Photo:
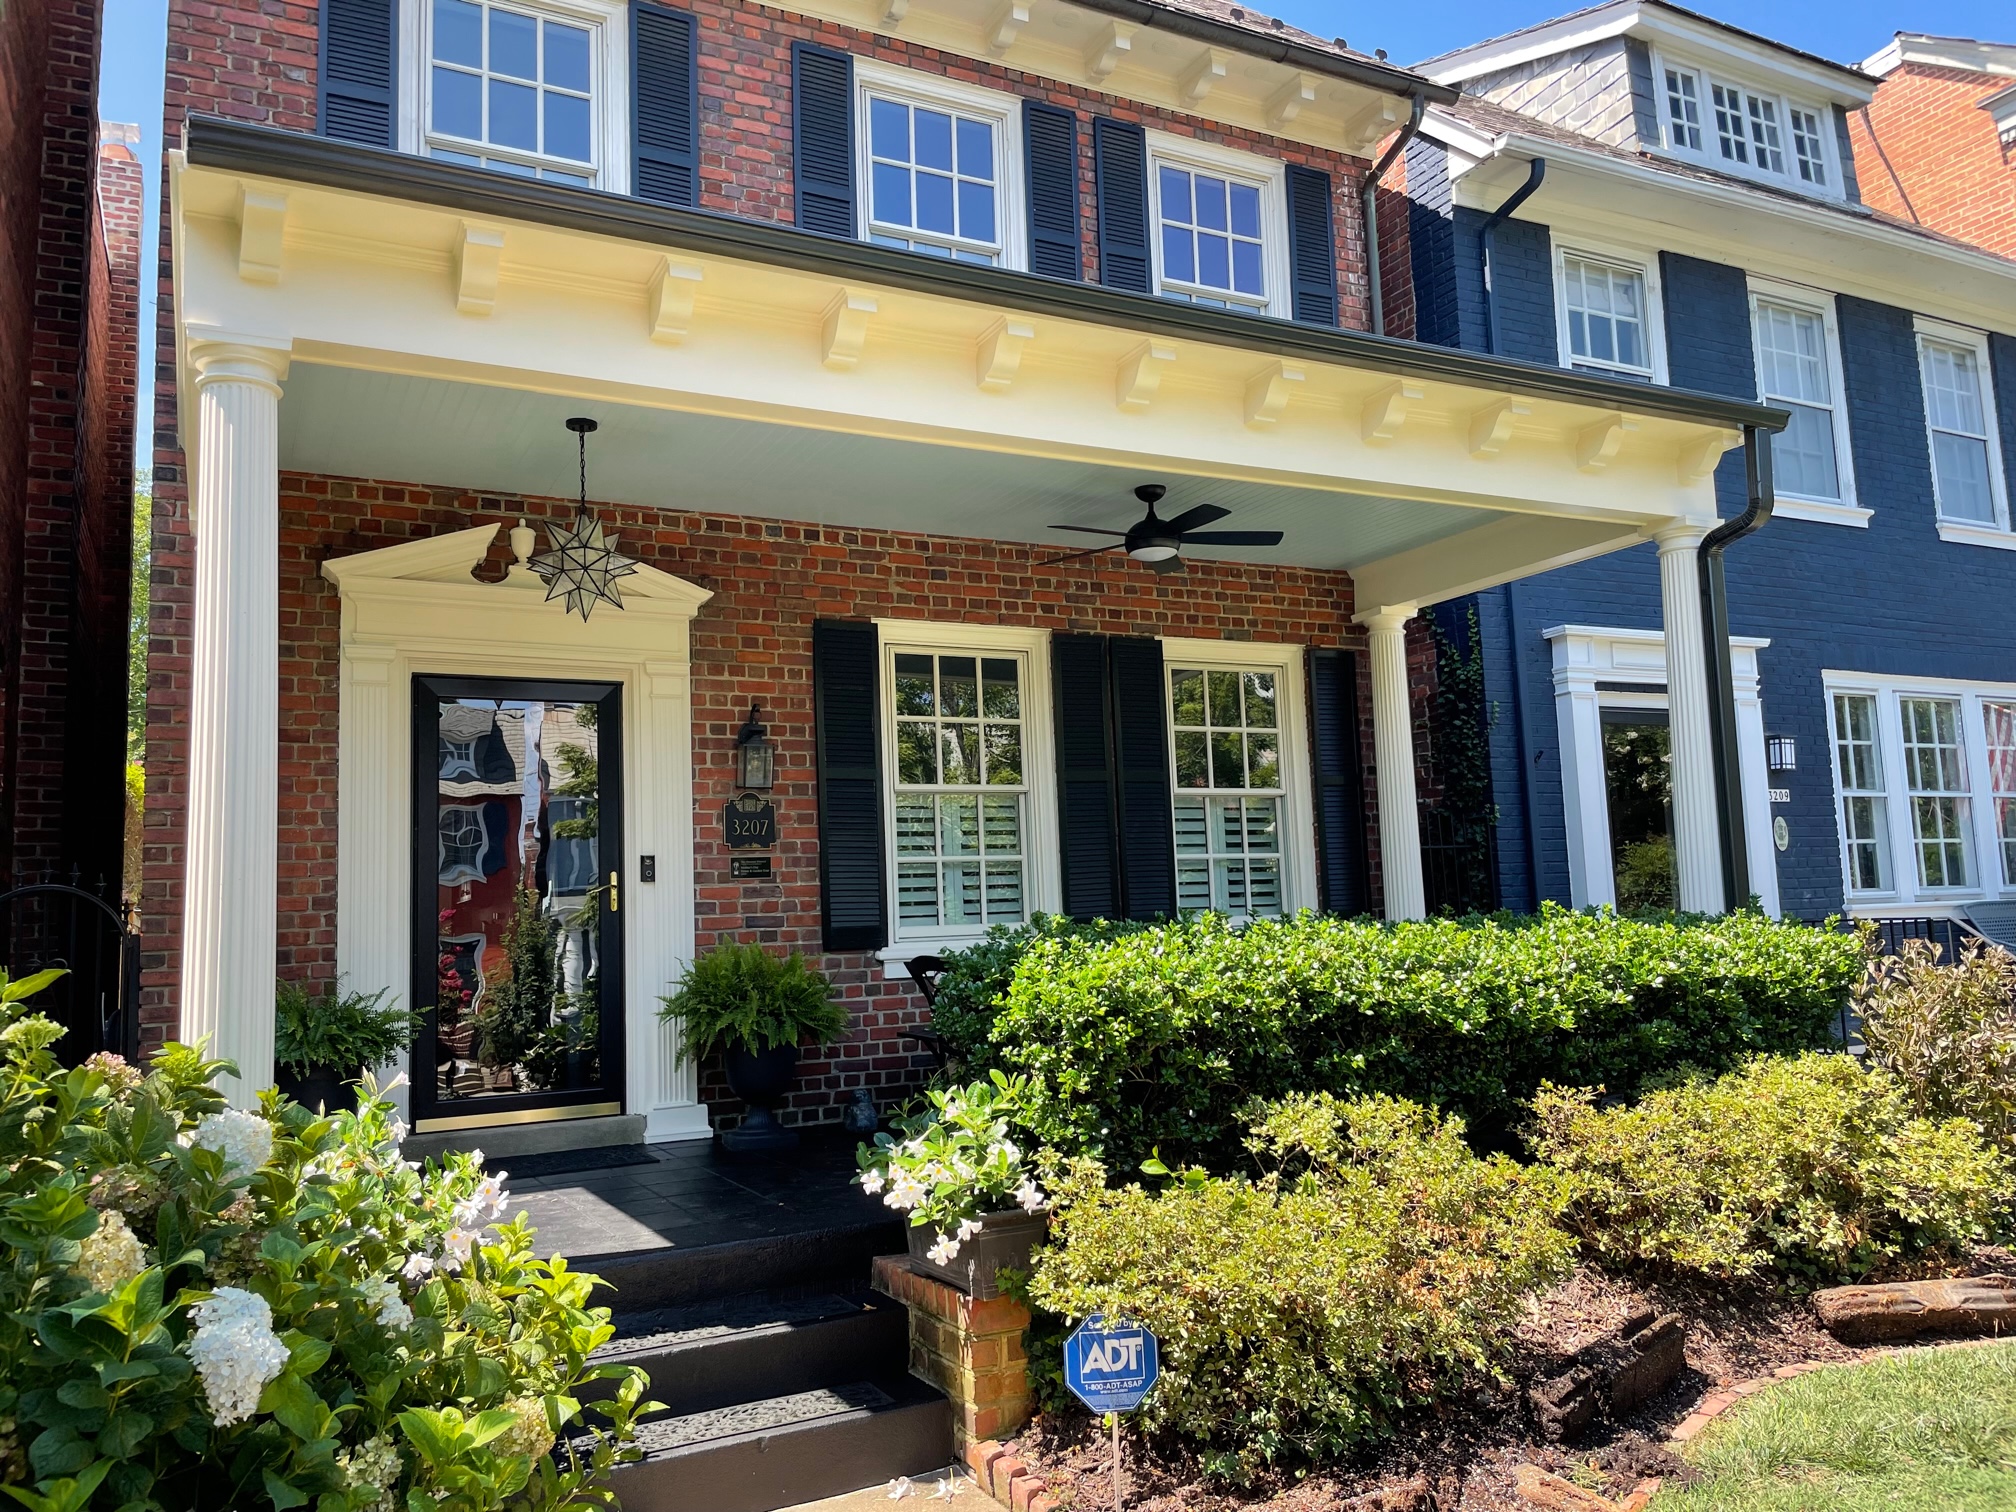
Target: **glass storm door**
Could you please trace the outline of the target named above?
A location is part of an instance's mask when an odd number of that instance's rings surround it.
[[[416,1129],[459,1129],[621,1112],[623,1068],[620,689],[608,684],[416,677],[414,688],[414,950],[411,1000],[426,1016],[412,1049],[411,1078]]]
[[[1638,913],[1678,907],[1677,875],[1672,841],[1670,732],[1665,710],[1607,709],[1602,712],[1605,783],[1610,826],[1616,906],[1619,913]]]

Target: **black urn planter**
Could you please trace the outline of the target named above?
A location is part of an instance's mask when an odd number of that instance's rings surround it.
[[[361,1072],[317,1065],[305,1076],[297,1077],[283,1071],[276,1073],[276,1086],[281,1093],[307,1108],[329,1114],[355,1110]]]
[[[778,1124],[773,1111],[795,1083],[799,1052],[797,1045],[783,1045],[759,1053],[733,1047],[724,1053],[725,1070],[730,1089],[749,1109],[739,1127],[721,1132],[720,1141],[724,1150],[735,1153],[755,1153],[795,1149],[799,1142],[798,1131]]]

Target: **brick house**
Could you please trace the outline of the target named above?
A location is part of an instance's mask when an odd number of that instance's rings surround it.
[[[1850,128],[1868,205],[2007,256],[2016,256],[2016,44],[1899,32],[1890,44],[1863,62],[1862,69],[1881,81],[1867,106],[1850,118]]]
[[[1654,0],[1621,0],[1527,28],[1419,65],[1463,96],[1432,108],[1406,159],[1419,338],[1463,349],[1788,406],[1794,421],[1774,439],[1775,509],[1763,530],[1724,557],[1735,714],[1722,767],[1744,815],[1741,886],[1788,915],[2003,919],[2016,892],[2016,627],[2005,610],[2016,583],[2009,500],[2016,466],[2016,265],[1872,205],[1881,168],[1862,149],[1855,116],[1878,91],[1875,78]],[[1498,896],[1507,907],[1671,900],[1670,853],[1686,854],[1679,776],[1681,730],[1667,707],[1680,665],[1661,629],[1662,563],[1646,546],[1493,588],[1441,611],[1452,636],[1477,625]],[[1744,470],[1726,458],[1716,477],[1725,516],[1746,501]]]
[[[1423,912],[1413,724],[1428,673],[1421,608],[1657,536],[1671,572],[1665,611],[1702,663],[1696,549],[1717,520],[1714,466],[1784,423],[1776,407],[1425,346],[1376,333],[1410,320],[1405,219],[1365,191],[1376,153],[1454,90],[1215,0],[821,0],[789,10],[713,0],[331,0],[322,8],[172,0],[159,451],[146,904],[149,1033],[207,1036],[259,1086],[271,1065],[272,976],[382,988],[434,1014],[403,1095],[421,1131],[567,1122],[568,1140],[694,1139],[734,1107],[680,1056],[655,1004],[696,951],[728,938],[805,951],[835,982],[853,1016],[845,1041],[806,1060],[789,1118],[829,1120],[858,1088],[884,1098],[916,1085],[927,1064],[902,1034],[925,1016],[904,964],[1040,912],[1151,917],[1185,908]],[[639,564],[613,604],[572,616],[536,573],[581,500]],[[1705,733],[1675,802],[1705,843],[1682,858],[1689,896],[1723,893]],[[1708,730],[1706,676],[1675,684],[1675,728]],[[502,871],[523,902],[509,922],[467,912]],[[774,753],[774,782],[737,764],[757,726]],[[581,905],[556,905],[568,870],[585,870]]]
[[[8,7],[0,21],[0,441],[0,889],[72,874],[117,896],[122,858],[124,724],[141,179],[128,128],[100,128],[95,107],[100,16],[97,0]]]

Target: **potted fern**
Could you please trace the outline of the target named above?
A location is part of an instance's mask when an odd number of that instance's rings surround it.
[[[332,1112],[355,1109],[356,1083],[364,1070],[390,1062],[405,1052],[420,1024],[420,1017],[387,1002],[389,988],[370,993],[344,991],[340,980],[315,994],[300,982],[281,981],[276,984],[275,1073],[280,1092],[305,1106]]]
[[[796,952],[781,958],[755,944],[721,943],[692,962],[672,993],[662,999],[661,1017],[682,1027],[682,1055],[696,1063],[720,1049],[730,1089],[750,1108],[740,1127],[722,1133],[723,1148],[739,1152],[789,1149],[797,1144],[797,1131],[780,1126],[773,1112],[794,1083],[801,1044],[830,1045],[846,1030],[847,1013],[832,997],[829,982]]]

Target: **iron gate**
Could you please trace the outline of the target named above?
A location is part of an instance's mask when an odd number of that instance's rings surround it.
[[[140,957],[137,938],[116,895],[102,881],[95,891],[84,887],[74,868],[70,881],[28,884],[0,894],[0,962],[14,980],[51,968],[61,968],[66,974],[32,998],[32,1007],[64,1026],[66,1033],[55,1049],[65,1063],[75,1064],[96,1051],[109,1050],[137,1060]]]

